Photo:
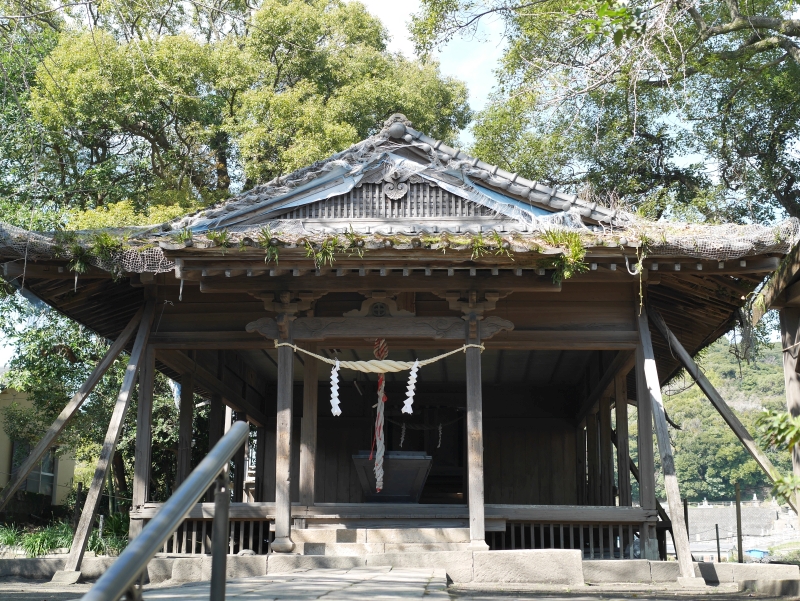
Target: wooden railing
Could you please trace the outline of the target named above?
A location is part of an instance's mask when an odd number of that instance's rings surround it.
[[[229,523],[230,534],[228,554],[235,555],[242,551],[252,551],[257,555],[264,555],[271,552],[271,543],[274,538],[273,520],[264,519],[240,519],[230,518]],[[160,552],[171,555],[208,555],[211,551],[211,536],[213,520],[188,518],[182,524],[165,543]]]
[[[596,524],[517,522],[506,522],[506,531],[491,531],[486,533],[486,541],[491,550],[540,549],[575,549],[582,550],[584,559],[640,559],[639,540],[640,525],[628,523],[622,524],[606,523]]]

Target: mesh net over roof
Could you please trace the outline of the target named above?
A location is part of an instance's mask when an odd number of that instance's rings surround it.
[[[576,213],[562,212],[539,218],[526,225],[527,232],[497,232],[501,239],[509,243],[509,250],[515,253],[537,252],[548,245],[541,239],[546,231],[559,230],[578,232],[586,248],[598,247],[644,249],[648,256],[679,257],[724,261],[765,254],[786,254],[800,239],[800,222],[796,218],[788,219],[774,226],[725,224],[712,225],[654,222],[632,217],[626,227],[606,228],[598,232],[587,228]],[[106,271],[136,273],[159,273],[174,270],[174,262],[166,257],[160,245],[175,245],[174,232],[162,232],[160,226],[77,232],[69,245],[65,245],[55,234],[31,232],[0,222],[0,257],[10,260],[74,259],[74,244],[90,250],[100,232],[106,232],[122,241],[120,250],[106,254],[106,259],[90,253],[85,258],[93,265]],[[245,237],[255,241],[267,231],[288,248],[302,246],[307,242],[318,244],[335,237],[345,242],[346,220],[330,228],[310,229],[300,220],[276,220],[255,226],[235,226],[229,229],[231,246],[237,246]],[[419,247],[419,237],[433,234],[416,224],[413,233],[404,233],[396,223],[391,234],[374,227],[370,234],[361,234],[365,250],[384,248],[387,236],[391,237],[395,250],[411,250]],[[437,226],[435,234],[453,250],[469,250],[477,236],[485,238],[492,235],[491,231],[452,232]],[[202,246],[207,236],[196,236],[197,246]],[[431,248],[442,248],[434,242]]]

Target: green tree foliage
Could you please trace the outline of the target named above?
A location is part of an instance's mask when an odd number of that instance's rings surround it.
[[[486,160],[541,181],[583,192],[611,205],[623,204],[655,217],[665,216],[711,220],[769,220],[777,213],[800,214],[799,156],[796,151],[800,129],[800,26],[794,5],[767,0],[739,4],[738,0],[716,3],[627,1],[424,0],[411,28],[423,52],[457,35],[471,33],[483,17],[503,20],[507,47],[499,72],[494,102],[477,116],[475,152]]]
[[[155,207],[174,206],[187,210],[281,175],[343,149],[378,130],[389,113],[403,112],[421,129],[452,142],[470,118],[464,83],[440,75],[437,64],[407,60],[386,50],[387,33],[360,3],[337,0],[266,0],[254,6],[189,4],[139,5],[113,1],[71,11],[67,20],[56,10],[47,22],[34,17],[35,7],[15,2],[0,4],[0,12],[11,15],[0,23],[3,88],[0,111],[4,133],[0,153],[5,175],[0,185],[0,197],[13,198],[37,209],[67,208],[85,210],[129,201],[138,213],[148,215]],[[0,215],[25,224],[25,215]]]

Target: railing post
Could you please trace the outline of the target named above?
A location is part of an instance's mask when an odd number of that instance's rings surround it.
[[[211,551],[212,559],[210,587],[210,601],[225,601],[226,566],[228,546],[230,491],[227,479],[227,469],[217,479],[214,503],[215,501],[212,537],[212,547]]]

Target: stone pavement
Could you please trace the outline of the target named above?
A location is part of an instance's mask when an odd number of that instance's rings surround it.
[[[390,600],[421,599],[433,601],[509,601],[513,600],[586,601],[643,599],[658,601],[705,598],[709,601],[737,601],[752,597],[765,600],[778,598],[738,592],[733,584],[694,590],[681,589],[675,585],[634,585],[630,584],[547,588],[533,585],[468,585],[447,587],[445,572],[440,569],[373,567],[360,567],[340,570],[311,570],[228,581],[225,597],[231,601],[295,601],[321,599],[328,601]],[[86,584],[67,586],[24,580],[1,579],[0,584],[0,600],[5,601],[68,601],[78,598],[91,587]],[[165,584],[145,587],[144,601],[208,601],[208,583]]]

